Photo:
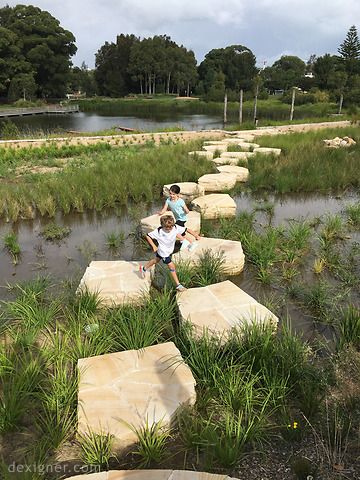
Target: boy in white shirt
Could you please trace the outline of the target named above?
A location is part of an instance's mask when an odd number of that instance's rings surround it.
[[[139,265],[140,277],[145,278],[146,271],[150,268],[155,265],[161,260],[168,266],[171,275],[175,283],[177,291],[184,291],[187,289],[181,285],[177,276],[176,269],[171,257],[174,250],[176,239],[183,240],[184,227],[176,225],[173,217],[169,215],[164,215],[160,220],[161,226],[146,235],[146,239],[152,248],[155,254],[155,258],[147,262],[145,266]],[[159,246],[156,246],[153,240],[157,240]]]
[[[185,227],[189,210],[184,201],[180,196],[180,187],[177,185],[172,185],[169,190],[169,197],[166,201],[161,211],[158,212],[159,215],[163,215],[169,209],[173,214],[175,218],[175,223],[181,227],[184,227],[184,231],[182,235],[183,244],[182,247],[188,246],[189,250],[191,251],[197,247],[197,243],[192,241],[188,236],[186,239],[186,232],[190,233],[196,240],[200,240],[201,237],[195,232]]]

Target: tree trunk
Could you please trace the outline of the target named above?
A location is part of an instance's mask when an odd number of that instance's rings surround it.
[[[226,124],[227,122],[227,93],[225,93],[224,100],[224,108],[223,123]]]
[[[293,87],[292,94],[291,108],[290,113],[290,121],[292,121],[293,120],[294,110],[295,99],[296,89],[294,88]]]
[[[139,80],[140,82],[140,92],[142,96],[143,93],[143,85],[142,78],[141,76]]]
[[[239,108],[239,124],[241,125],[243,121],[243,89],[240,89],[240,93]]]
[[[154,74],[153,77],[153,94],[157,93],[156,92],[156,74]]]
[[[151,95],[152,91],[151,92],[152,86],[151,74],[149,72],[148,81],[148,94]]]
[[[191,96],[190,95],[190,84],[188,81],[187,86],[187,97]]]

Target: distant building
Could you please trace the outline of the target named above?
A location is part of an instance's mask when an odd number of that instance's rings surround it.
[[[66,94],[66,98],[69,100],[74,99],[78,99],[86,97],[86,93],[83,93],[80,91],[77,92],[69,93]]]

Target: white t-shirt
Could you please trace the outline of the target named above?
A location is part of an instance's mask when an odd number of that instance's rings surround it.
[[[148,235],[153,239],[158,240],[158,248],[157,252],[160,257],[169,257],[173,253],[175,245],[176,237],[178,234],[182,234],[186,228],[175,225],[170,232],[167,232],[161,228],[151,231]]]

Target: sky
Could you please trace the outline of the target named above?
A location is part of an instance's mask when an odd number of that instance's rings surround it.
[[[74,34],[78,51],[72,60],[74,64],[80,66],[84,60],[90,69],[94,67],[96,51],[106,42],[115,42],[118,34],[134,34],[142,38],[157,35],[167,34],[177,43],[193,50],[199,64],[210,50],[236,44],[244,45],[252,50],[256,57],[258,66],[271,65],[283,55],[295,55],[307,61],[311,54],[322,55],[326,53],[336,54],[339,47],[351,25],[356,24],[360,36],[360,0],[354,0],[150,0],[35,0],[29,3],[6,0],[0,0],[0,6],[14,6],[19,3],[36,6],[47,11],[60,21],[61,26]]]

